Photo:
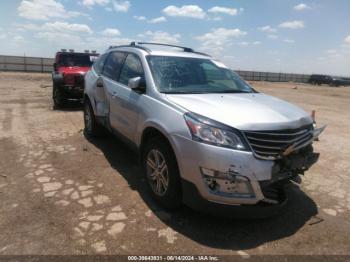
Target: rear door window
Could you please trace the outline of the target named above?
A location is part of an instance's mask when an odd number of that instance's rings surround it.
[[[105,65],[103,69],[103,75],[115,81],[117,81],[119,76],[120,70],[125,57],[125,53],[121,52],[112,52],[108,58],[107,59]]]
[[[141,61],[140,60],[138,56],[134,54],[128,54],[121,71],[119,79],[119,82],[127,86],[128,84],[129,79],[136,77],[140,77],[144,78],[144,72]]]

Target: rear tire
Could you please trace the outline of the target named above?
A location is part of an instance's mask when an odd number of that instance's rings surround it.
[[[88,136],[89,137],[97,137],[101,135],[103,130],[102,126],[99,125],[96,120],[90,101],[87,98],[84,102],[84,134]]]
[[[54,84],[53,87],[53,97],[54,109],[58,109],[63,107],[65,105],[66,101],[66,99],[61,89],[61,87],[56,84]]]
[[[152,196],[155,200],[165,208],[173,210],[179,208],[182,204],[182,194],[180,177],[178,167],[174,153],[167,141],[159,136],[149,139],[146,143],[143,149],[142,156],[142,162],[148,186]]]

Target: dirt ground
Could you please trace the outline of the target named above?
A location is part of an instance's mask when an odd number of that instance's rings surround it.
[[[112,136],[96,140],[88,141],[83,134],[83,115],[79,105],[74,104],[63,110],[52,110],[50,74],[0,73],[0,255],[45,254],[57,255],[68,254],[206,254],[239,255],[245,257],[256,254],[320,254],[350,254],[350,107],[350,88],[315,87],[303,84],[257,82],[252,84],[258,90],[281,98],[296,104],[308,111],[316,110],[317,123],[329,125],[319,141],[314,146],[321,155],[320,161],[305,175],[301,188],[290,186],[288,193],[290,200],[285,211],[278,216],[269,219],[248,221],[217,218],[198,213],[186,208],[170,214],[156,205],[148,196],[141,170],[134,153]]]

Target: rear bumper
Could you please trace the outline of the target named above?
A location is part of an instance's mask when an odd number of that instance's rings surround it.
[[[281,212],[284,208],[288,200],[283,185],[280,186],[278,192],[278,197],[279,201],[275,204],[269,204],[261,201],[253,205],[229,205],[210,201],[202,197],[194,184],[182,178],[183,203],[189,207],[197,211],[217,216],[224,217],[242,219],[250,219],[265,218],[270,217],[276,215]]]

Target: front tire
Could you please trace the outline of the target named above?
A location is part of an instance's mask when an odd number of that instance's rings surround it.
[[[53,87],[53,97],[54,109],[58,109],[63,107],[65,105],[66,101],[66,99],[63,93],[61,87],[56,84],[54,84]]]
[[[97,137],[101,135],[102,131],[102,128],[97,122],[90,102],[87,98],[84,102],[84,133],[89,137]]]
[[[174,153],[167,141],[160,137],[154,137],[147,141],[142,153],[143,166],[148,186],[153,198],[164,207],[168,209],[178,209],[182,204],[182,198],[180,177],[178,167]]]

